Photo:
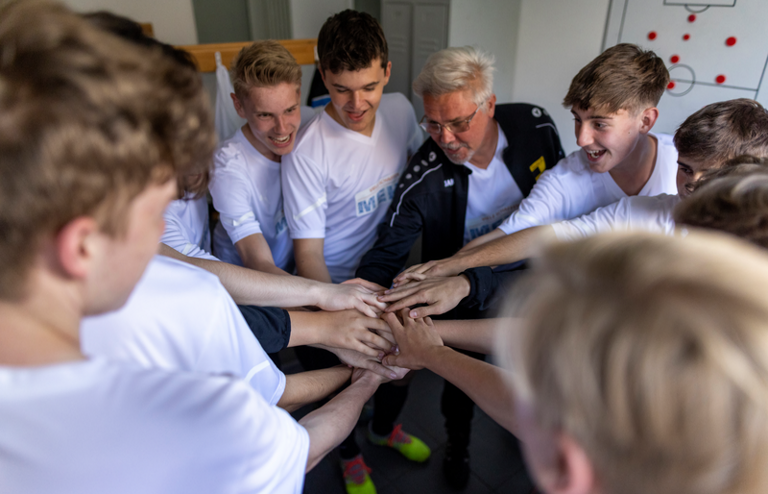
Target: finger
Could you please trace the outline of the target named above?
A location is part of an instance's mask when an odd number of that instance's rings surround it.
[[[373,360],[366,359],[360,363],[360,368],[367,369],[388,379],[395,379],[399,376],[392,370],[381,364]]]
[[[430,305],[413,309],[409,312],[409,317],[416,319],[420,318],[424,318],[428,316],[444,314],[456,306],[447,306],[444,302],[439,302],[432,305]]]
[[[342,284],[355,284],[365,288],[374,292],[378,292],[387,289],[382,286],[364,279],[359,278],[355,278],[342,282]]]
[[[393,283],[393,287],[396,288],[400,286],[404,286],[404,285],[413,281],[423,281],[428,277],[424,274],[414,273],[407,273],[397,282]]]
[[[359,300],[356,300],[355,307],[358,311],[371,318],[373,318],[377,316],[376,312],[373,307]]]
[[[377,334],[369,331],[365,342],[386,352],[389,352],[392,348],[392,344],[388,340]]]
[[[381,302],[377,300],[378,293],[368,293],[360,296],[361,300],[370,306],[376,308],[383,311],[386,307],[386,303]]]
[[[392,313],[385,313],[381,316],[389,326],[391,330],[394,335],[396,340],[399,340],[398,335],[403,333],[403,327],[398,319],[396,314]]]
[[[356,351],[366,356],[374,359],[378,359],[381,353],[386,353],[378,348],[374,348],[359,340],[355,338],[348,348],[348,349]]]
[[[414,282],[404,286],[387,290],[384,294],[377,296],[377,300],[381,302],[390,302],[398,300],[402,298],[413,294],[423,288],[423,285],[419,282]]]
[[[413,295],[393,303],[386,309],[385,313],[395,312],[410,308],[412,306],[424,303],[430,303],[423,292],[419,291]]]
[[[403,367],[402,358],[398,355],[393,354],[389,354],[384,357],[382,361],[382,365],[389,367]],[[391,369],[390,372],[394,372]]]
[[[422,264],[416,264],[407,268],[396,277],[395,279],[397,279],[408,273],[414,272],[414,271],[418,269]]]

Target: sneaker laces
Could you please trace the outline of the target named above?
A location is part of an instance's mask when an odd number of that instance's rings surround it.
[[[362,455],[357,455],[353,460],[344,460],[344,470],[343,475],[346,480],[351,480],[354,484],[360,485],[364,483],[366,474],[370,474],[372,470],[364,462]]]
[[[410,436],[402,431],[402,424],[397,424],[393,429],[388,438],[387,443],[390,448],[397,444],[409,444],[412,442]]]

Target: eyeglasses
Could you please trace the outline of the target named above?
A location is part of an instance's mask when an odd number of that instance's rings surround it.
[[[427,119],[426,114],[422,118],[419,124],[425,131],[431,134],[440,134],[443,129],[455,134],[465,132],[469,129],[470,123],[481,107],[483,103],[481,103],[473,113],[466,119],[446,124],[442,124]]]

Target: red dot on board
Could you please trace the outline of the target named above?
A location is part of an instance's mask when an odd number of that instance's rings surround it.
[[[668,91],[669,90],[674,89],[676,85],[674,81],[670,81],[667,86]]]
[[[670,59],[671,63],[675,64],[679,62],[680,58],[678,55],[673,55]]]
[[[692,14],[688,16],[688,22],[694,22],[696,19],[696,15],[694,14]]]
[[[686,41],[688,41],[690,38],[690,34],[684,34],[683,36],[683,40]]]
[[[736,37],[730,37],[728,38],[727,38],[726,42],[725,42],[727,46],[734,46],[737,42],[737,41]]]
[[[726,77],[723,75],[718,75],[715,80],[717,84],[722,84],[726,81]]]
[[[649,32],[647,37],[648,37],[649,40],[655,40],[657,36],[657,33],[654,31],[650,31],[652,32]]]

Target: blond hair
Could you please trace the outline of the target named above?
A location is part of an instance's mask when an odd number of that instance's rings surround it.
[[[586,110],[591,109],[614,113],[624,109],[634,114],[648,107],[656,107],[669,81],[669,74],[662,59],[651,51],[645,51],[634,44],[617,44],[608,49],[585,66],[573,79],[563,102],[564,106]]]
[[[27,274],[42,238],[52,235],[77,216],[95,217],[105,233],[115,235],[124,231],[128,203],[151,183],[161,183],[178,175],[207,168],[215,145],[211,111],[198,74],[166,57],[160,50],[137,47],[100,30],[62,6],[46,2],[29,1],[12,4],[0,10],[0,187],[0,298],[20,297],[23,291]]]
[[[301,68],[288,50],[276,41],[272,40],[256,41],[251,45],[242,49],[232,62],[231,76],[236,96],[242,101],[246,97],[249,90],[254,87],[270,87],[285,83],[294,83],[300,88],[302,75]]]
[[[502,336],[502,359],[512,371],[516,397],[532,405],[537,422],[546,429],[568,433],[586,450],[605,493],[641,494],[756,494],[768,491],[768,305],[768,258],[757,248],[724,236],[693,234],[684,239],[640,233],[616,233],[548,247],[529,279],[515,293],[526,301],[516,315],[526,318],[520,330]]]

